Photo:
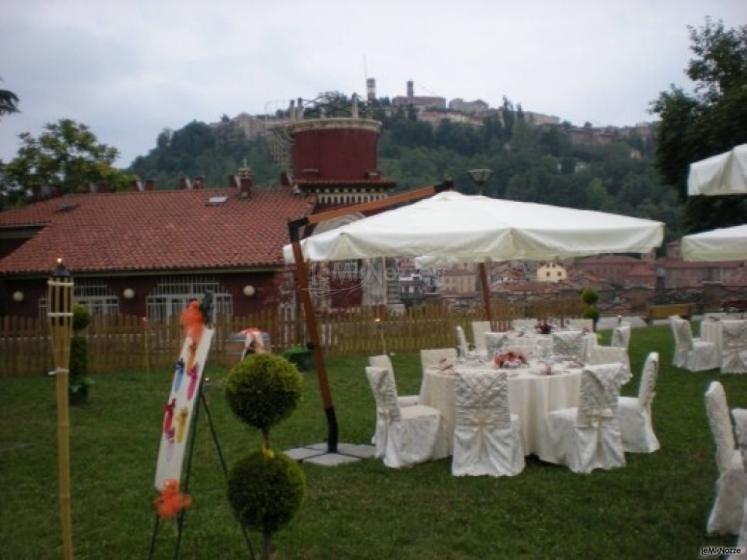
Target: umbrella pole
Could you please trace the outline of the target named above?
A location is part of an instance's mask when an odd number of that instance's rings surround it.
[[[337,453],[338,435],[338,428],[335,411],[329,387],[327,372],[321,345],[319,339],[317,319],[309,291],[309,284],[307,270],[307,265],[304,259],[300,244],[297,236],[291,235],[295,266],[296,290],[300,297],[309,338],[307,345],[313,352],[314,363],[328,425],[327,451],[331,453]]]
[[[482,295],[483,295],[483,300],[485,311],[485,318],[490,324],[491,331],[496,329],[495,327],[492,315],[491,301],[487,275],[486,266],[484,262],[479,262],[479,271]]]

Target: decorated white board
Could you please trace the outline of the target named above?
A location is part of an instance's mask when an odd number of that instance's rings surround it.
[[[179,358],[175,364],[170,393],[166,405],[162,423],[160,444],[155,479],[155,488],[159,491],[163,490],[166,480],[173,479],[181,483],[182,466],[187,445],[199,389],[214,330],[205,326],[198,344],[194,345],[191,336],[186,336]]]

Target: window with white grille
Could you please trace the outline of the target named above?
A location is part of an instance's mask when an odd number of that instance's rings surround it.
[[[119,312],[119,298],[111,289],[108,285],[101,281],[84,279],[75,279],[74,284],[74,299],[75,303],[84,305],[92,315],[117,315]],[[47,315],[47,296],[39,298],[39,315],[43,320]]]
[[[232,295],[213,277],[201,277],[175,276],[163,278],[157,286],[146,299],[147,315],[149,320],[156,321],[166,320],[173,316],[178,316],[193,299],[202,300],[207,289],[213,292],[214,311],[216,315],[229,315],[233,314]]]

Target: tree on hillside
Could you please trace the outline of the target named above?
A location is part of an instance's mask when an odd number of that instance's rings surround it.
[[[20,112],[17,106],[19,99],[12,91],[8,90],[0,89],[0,116],[13,113]]]
[[[681,199],[686,200],[686,219],[689,230],[700,230],[744,223],[744,217],[747,213],[747,196],[711,197],[687,197],[687,176],[689,163],[726,151],[739,144],[747,142],[747,26],[725,29],[723,23],[706,19],[705,25],[700,29],[690,28],[691,48],[695,56],[689,63],[685,73],[695,82],[695,91],[692,95],[673,85],[652,103],[652,111],[661,117],[656,154],[656,165],[665,182],[677,189]]]
[[[33,187],[45,185],[57,187],[63,192],[74,192],[83,190],[88,183],[106,182],[111,186],[117,189],[125,188],[132,178],[111,166],[118,155],[117,149],[99,142],[89,127],[69,119],[63,119],[55,123],[46,124],[43,134],[36,138],[29,133],[20,134],[21,145],[15,158],[6,165],[1,189],[2,196],[16,198],[23,195],[24,191]]]

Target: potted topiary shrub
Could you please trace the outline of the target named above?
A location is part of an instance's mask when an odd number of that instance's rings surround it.
[[[596,307],[599,297],[597,291],[592,288],[585,288],[581,293],[582,300],[587,307],[582,314],[583,318],[592,319],[593,323],[593,327],[595,331],[600,315],[598,308]]]
[[[228,497],[235,515],[245,527],[259,531],[262,537],[262,560],[268,560],[271,555],[271,536],[290,521],[302,504],[306,485],[304,472],[289,456],[270,448],[269,433],[271,427],[290,415],[297,405],[301,395],[303,379],[296,366],[285,358],[270,354],[254,354],[235,365],[230,371],[226,383],[226,396],[230,407],[240,420],[259,429],[262,435],[260,449],[239,460],[229,472]]]
[[[90,322],[91,318],[90,314],[86,307],[80,304],[76,304],[73,309],[73,336],[71,340],[69,374],[69,401],[71,405],[79,405],[87,402],[89,387],[95,382],[88,376],[87,357],[87,339],[80,333],[86,328]]]

